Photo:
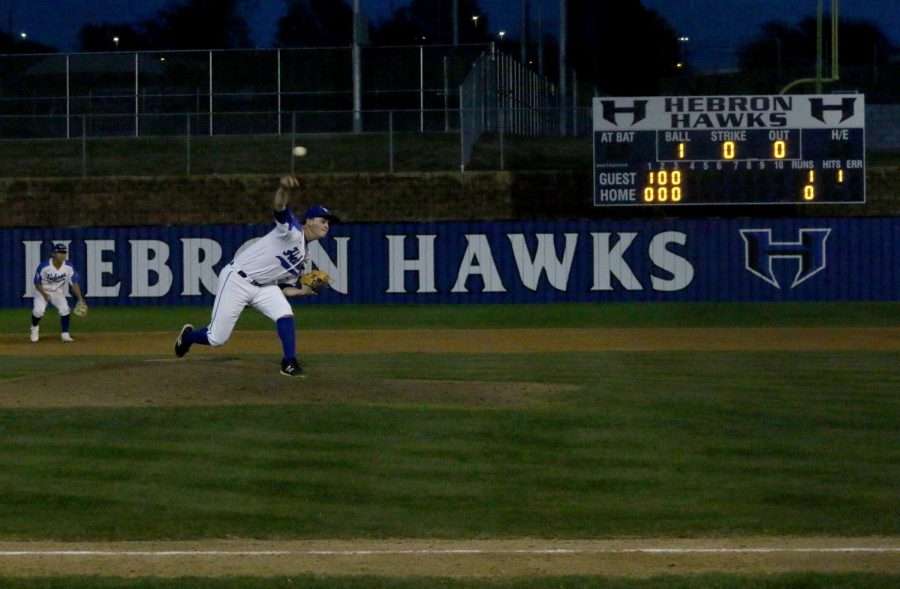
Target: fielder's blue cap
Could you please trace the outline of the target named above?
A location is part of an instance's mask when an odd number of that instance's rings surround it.
[[[52,248],[53,253],[67,253],[68,249],[66,245],[62,243],[58,243],[53,246],[53,250]]]
[[[302,217],[301,222],[304,222],[308,219],[319,217],[327,219],[331,222],[339,222],[339,218],[323,205],[319,204],[315,204],[306,209]]]

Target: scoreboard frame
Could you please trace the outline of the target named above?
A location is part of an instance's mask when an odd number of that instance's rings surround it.
[[[624,206],[758,205],[865,204],[865,97],[861,94],[807,95],[600,97],[593,98],[593,168],[594,206]]]

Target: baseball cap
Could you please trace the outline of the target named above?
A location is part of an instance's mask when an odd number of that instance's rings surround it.
[[[53,249],[52,248],[53,253],[67,253],[68,249],[66,245],[62,243],[54,244]]]
[[[302,217],[302,222],[304,222],[308,219],[312,218],[321,217],[327,219],[331,222],[339,222],[339,218],[323,205],[319,204],[315,204],[306,209]]]

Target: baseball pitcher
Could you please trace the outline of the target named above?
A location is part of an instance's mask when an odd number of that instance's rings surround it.
[[[53,246],[51,259],[41,262],[37,269],[34,278],[34,297],[30,333],[30,340],[35,343],[39,341],[39,324],[46,311],[48,304],[55,306],[60,314],[61,322],[61,341],[69,344],[75,340],[70,334],[70,309],[67,297],[67,293],[70,288],[78,300],[77,307],[86,313],[87,306],[79,285],[80,277],[71,262],[67,260],[68,250],[65,244],[60,243]]]
[[[193,344],[220,346],[227,342],[243,310],[247,307],[254,307],[274,322],[283,350],[280,373],[287,376],[304,377],[303,371],[296,357],[295,328],[292,307],[285,297],[314,295],[328,284],[328,276],[322,271],[305,272],[305,268],[309,260],[308,243],[328,235],[330,222],[339,221],[328,209],[321,205],[310,206],[299,220],[286,205],[300,184],[294,176],[281,177],[274,199],[275,228],[241,252],[221,271],[210,323],[207,327],[195,330],[191,324],[184,325],[175,342],[174,349],[176,357],[183,357]]]

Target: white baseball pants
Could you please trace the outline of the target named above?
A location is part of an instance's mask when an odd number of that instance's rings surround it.
[[[257,309],[274,322],[282,317],[293,316],[293,310],[280,288],[276,285],[256,286],[247,279],[240,276],[234,267],[226,265],[219,276],[218,290],[212,312],[212,318],[208,328],[207,336],[211,346],[220,346],[228,341],[239,318],[244,309],[249,306]]]
[[[37,318],[42,318],[46,311],[48,304],[52,304],[58,309],[60,316],[65,316],[70,314],[70,309],[67,298],[62,290],[47,293],[50,297],[49,303],[44,298],[41,293],[35,290],[33,300],[33,315]]]

